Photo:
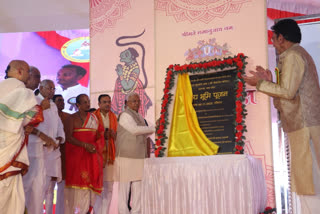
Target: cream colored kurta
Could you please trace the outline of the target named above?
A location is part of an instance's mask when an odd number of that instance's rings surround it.
[[[114,164],[106,164],[104,168],[103,169],[103,181],[113,181],[114,175]],[[105,114],[107,115],[105,117],[101,112],[101,116],[103,121],[104,128],[109,128],[110,121],[109,118],[109,114]],[[108,142],[106,139],[106,145],[108,149]]]
[[[320,129],[320,113],[319,109],[320,103],[320,91],[317,72],[312,58],[299,44],[295,44],[279,56],[279,61],[278,65],[280,73],[280,84],[276,84],[268,81],[260,81],[257,86],[258,90],[273,97],[275,107],[279,112],[282,125],[284,130],[288,135],[290,143],[291,155],[291,165],[292,187],[292,191],[300,195],[314,195],[314,188],[312,174],[312,159],[310,147],[311,138],[314,145],[318,165],[320,162],[320,141],[319,137]]]
[[[136,181],[142,180],[143,175],[144,159],[137,159],[131,158],[121,157],[121,152],[120,150],[118,157],[117,155],[115,161],[114,165],[115,171],[114,180],[117,181],[123,182]],[[120,117],[119,124],[120,125],[126,130],[132,134],[137,136],[139,135],[143,135],[147,136],[153,133],[154,133],[155,129],[153,125],[145,126],[138,126],[136,122],[133,118],[132,116],[125,112],[123,112]],[[128,144],[131,142],[118,142],[117,140],[116,146],[120,144],[118,143]],[[141,152],[146,153],[146,150]]]

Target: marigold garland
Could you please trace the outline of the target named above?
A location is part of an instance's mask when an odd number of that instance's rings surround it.
[[[171,65],[167,68],[165,81],[164,94],[162,98],[161,110],[159,122],[156,131],[157,136],[155,142],[156,147],[155,154],[156,157],[164,157],[166,148],[165,143],[168,138],[166,135],[166,130],[169,123],[168,120],[168,107],[172,100],[173,94],[169,92],[173,88],[174,80],[175,76],[180,73],[193,73],[206,72],[212,69],[217,70],[228,68],[235,67],[237,73],[235,81],[235,112],[234,123],[235,141],[234,154],[243,154],[244,150],[244,138],[243,133],[246,132],[245,120],[244,120],[247,114],[244,103],[246,96],[245,87],[245,83],[242,77],[242,75],[244,72],[246,64],[245,59],[247,58],[243,53],[239,53],[237,56],[220,59],[215,59],[210,61],[206,61],[198,63],[194,63],[181,65]]]

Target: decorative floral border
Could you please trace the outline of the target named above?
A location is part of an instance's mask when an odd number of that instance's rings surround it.
[[[235,137],[236,145],[235,143],[234,154],[243,154],[244,150],[244,142],[245,138],[242,134],[248,130],[246,130],[245,119],[246,115],[247,115],[244,102],[246,97],[245,87],[245,83],[242,77],[247,63],[245,60],[247,58],[243,53],[239,53],[237,56],[220,59],[215,59],[210,61],[206,61],[198,63],[194,63],[181,65],[171,65],[167,68],[165,81],[164,94],[162,99],[160,119],[159,118],[159,123],[156,129],[156,134],[157,134],[155,142],[156,145],[155,154],[156,157],[164,157],[166,148],[165,143],[168,138],[166,132],[169,124],[168,119],[168,110],[169,104],[173,101],[174,94],[170,93],[170,89],[172,89],[174,85],[174,79],[177,74],[184,73],[193,73],[206,72],[213,69],[216,70],[220,70],[228,68],[236,68],[237,73],[235,81],[235,97],[236,95],[235,104],[235,118],[234,116]]]

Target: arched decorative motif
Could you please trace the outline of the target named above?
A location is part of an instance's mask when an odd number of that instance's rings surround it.
[[[106,28],[110,28],[115,27],[116,24],[119,19],[123,18],[125,12],[132,8],[131,7],[130,0],[90,0],[90,29],[91,37],[93,37],[96,33],[101,32],[103,32]]]
[[[244,3],[251,1],[252,0],[155,0],[155,6],[156,10],[165,11],[167,16],[173,16],[177,22],[182,22],[187,20],[192,23],[198,21],[205,23],[210,23],[215,17],[223,18],[226,14],[231,13],[239,13],[241,8]]]

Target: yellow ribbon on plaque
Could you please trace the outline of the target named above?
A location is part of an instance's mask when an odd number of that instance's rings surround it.
[[[219,146],[218,146],[208,139],[201,129],[198,121],[197,116],[192,104],[193,93],[188,73],[182,73],[184,74],[179,74],[177,84],[175,99],[172,117],[171,127],[169,140],[168,147],[168,157],[185,156],[202,156],[213,155],[217,154]]]

